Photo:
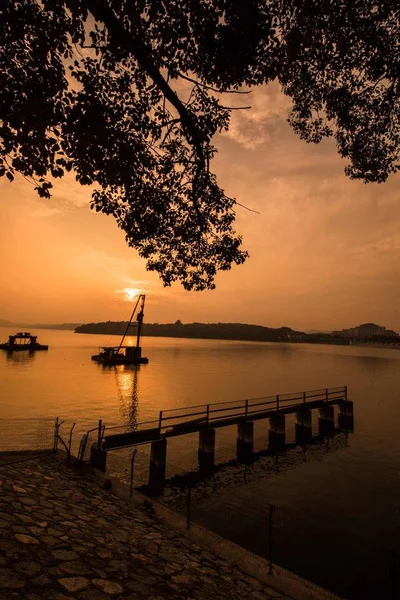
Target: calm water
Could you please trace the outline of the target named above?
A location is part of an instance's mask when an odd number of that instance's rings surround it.
[[[49,344],[51,350],[33,355],[0,353],[0,417],[62,417],[68,424],[76,421],[77,441],[81,432],[95,426],[99,417],[109,425],[156,418],[161,409],[334,386],[347,385],[355,407],[355,433],[333,451],[320,452],[316,460],[307,460],[258,484],[252,483],[245,492],[255,507],[276,504],[277,561],[285,567],[350,598],[395,598],[390,571],[394,551],[400,551],[400,351],[370,348],[145,338],[143,346],[151,362],[136,369],[120,367],[106,369],[91,361],[90,357],[100,345],[112,342],[109,336],[80,335],[69,332],[40,330],[39,341]],[[194,440],[183,437],[169,445],[169,457],[172,464],[191,465],[195,459],[197,448]],[[217,434],[217,461],[234,455],[234,436],[226,430]],[[265,445],[265,424],[256,424],[258,449]],[[4,342],[12,331],[0,327],[0,340]],[[244,506],[240,491],[234,511]],[[288,423],[288,438],[292,437],[292,423]]]

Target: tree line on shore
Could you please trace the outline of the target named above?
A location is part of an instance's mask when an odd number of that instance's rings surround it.
[[[308,334],[304,332],[296,331],[288,327],[273,328],[257,325],[237,323],[192,323],[184,324],[179,320],[174,323],[145,323],[143,332],[145,336],[173,337],[186,338],[221,339],[256,341],[297,342],[323,342],[328,334]],[[123,322],[109,321],[105,322],[84,324],[75,329],[75,333],[83,333],[117,335],[122,335],[126,329],[128,322]],[[129,333],[135,336],[135,330],[133,326]],[[332,344],[332,335],[328,337]],[[341,337],[342,343],[346,343]]]
[[[272,328],[259,325],[238,323],[200,323],[196,322],[184,324],[179,320],[174,323],[145,323],[143,330],[144,336],[159,337],[192,338],[197,339],[216,339],[254,341],[287,342],[347,345],[351,344],[368,343],[390,345],[399,344],[399,337],[383,336],[373,336],[360,340],[347,338],[340,335],[328,332],[318,332],[308,333],[294,330],[289,327]],[[121,321],[108,321],[104,322],[82,324],[75,328],[75,333],[82,333],[112,335],[123,335],[129,322]],[[128,335],[136,335],[136,329],[133,323]]]

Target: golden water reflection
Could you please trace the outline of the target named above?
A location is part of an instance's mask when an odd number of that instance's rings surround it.
[[[140,366],[129,367],[122,365],[114,367],[115,371],[118,397],[120,402],[120,410],[123,423],[129,426],[129,429],[135,430],[137,428],[138,420],[139,390],[138,382],[139,378]]]

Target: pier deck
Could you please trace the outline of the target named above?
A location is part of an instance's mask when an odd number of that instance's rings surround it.
[[[160,412],[158,420],[143,423],[139,423],[136,431],[126,431],[126,426],[116,427],[103,427],[101,435],[101,449],[110,450],[156,441],[162,437],[167,438],[199,432],[206,427],[219,428],[270,418],[277,414],[284,415],[340,404],[347,401],[347,386],[342,386],[310,391],[249,399],[237,401],[207,404],[191,407],[165,410]]]
[[[272,452],[284,452],[286,445],[286,415],[295,414],[295,443],[304,446],[311,443],[313,438],[312,419],[312,409],[318,409],[318,434],[323,437],[333,435],[335,428],[335,418],[334,405],[339,407],[337,418],[339,430],[352,431],[354,426],[353,411],[353,403],[347,399],[347,386],[343,386],[309,391],[235,401],[201,405],[160,411],[158,419],[136,425],[135,430],[127,431],[127,426],[105,427],[100,420],[97,432],[97,442],[90,445],[90,462],[93,467],[106,472],[107,452],[143,444],[151,444],[148,487],[151,493],[157,495],[162,493],[165,483],[168,438],[199,432],[198,456],[199,468],[203,473],[212,474],[215,466],[215,442],[217,429],[237,425],[237,436],[236,453],[239,462],[250,464],[254,459],[254,422],[264,419],[269,419],[268,442],[268,450]],[[89,437],[95,430],[90,430],[81,442],[80,456],[82,460]],[[131,468],[131,478],[133,471],[133,464],[135,453],[133,453]]]

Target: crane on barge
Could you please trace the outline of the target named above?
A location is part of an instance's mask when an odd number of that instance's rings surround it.
[[[109,346],[103,347],[99,353],[91,357],[94,361],[104,365],[136,365],[148,363],[148,358],[142,356],[142,348],[140,344],[143,327],[145,299],[145,294],[140,294],[134,307],[131,316],[121,340],[119,346]],[[124,345],[125,338],[129,333],[129,328],[137,326],[136,345]],[[132,322],[136,313],[136,324]]]

